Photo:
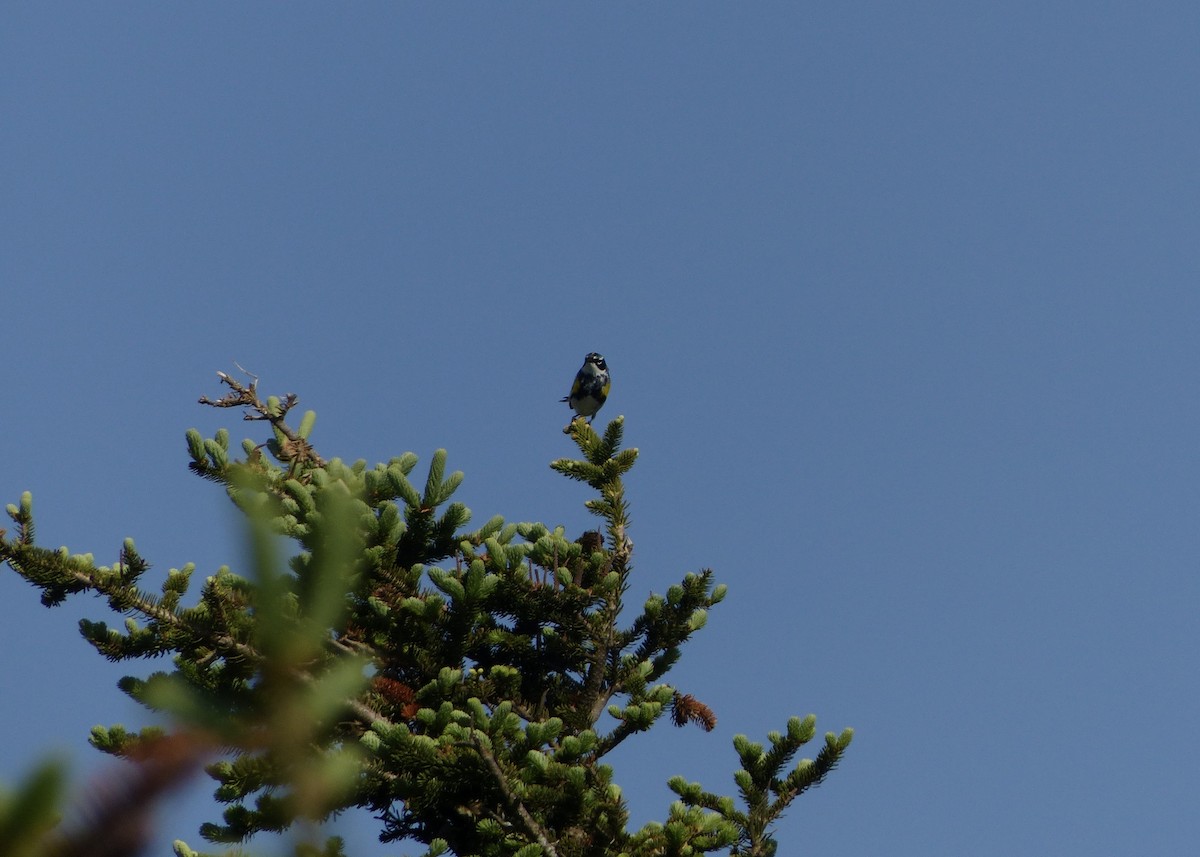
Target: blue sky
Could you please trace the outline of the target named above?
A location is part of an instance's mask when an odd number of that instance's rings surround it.
[[[0,37],[0,242],[6,402],[0,422],[0,498],[33,491],[41,541],[112,560],[128,535],[156,567],[240,565],[235,519],[219,490],[188,475],[184,429],[260,437],[259,427],[195,404],[236,361],[319,413],[314,439],[324,455],[373,461],[445,447],[466,479],[458,495],[476,514],[587,528],[586,490],[551,473],[546,463],[570,452],[561,397],[587,350],[607,356],[615,386],[599,421],[625,414],[627,442],[642,451],[630,479],[638,592],[661,591],[688,571],[711,566],[731,590],[671,678],[717,710],[715,734],[662,726],[615,761],[637,823],[665,816],[670,774],[732,792],[733,734],[762,735],[812,711],[821,730],[857,729],[850,755],[823,787],[798,801],[778,830],[783,854],[1175,854],[1200,840],[1197,652],[1197,359],[1200,283],[1200,8],[1193,3],[694,3],[636,4],[8,4]],[[66,754],[83,789],[109,765],[84,743],[92,724],[146,721],[113,685],[130,667],[103,663],[75,633],[78,617],[107,618],[105,605],[87,598],[47,612],[29,585],[0,573],[0,778],[11,783],[47,752]],[[210,785],[201,780],[170,807],[158,838],[199,844]],[[340,825],[360,856],[415,852],[376,844],[364,817]]]

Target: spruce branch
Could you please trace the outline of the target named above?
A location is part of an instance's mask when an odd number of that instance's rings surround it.
[[[472,744],[485,764],[511,808],[518,814],[526,828],[542,848],[547,857],[557,857],[557,852],[545,831],[532,816],[512,790],[504,773],[494,755],[481,738],[478,731],[472,731]]]
[[[791,772],[784,775],[783,770],[801,747],[812,739],[815,733],[815,716],[789,718],[786,734],[769,733],[770,750],[740,734],[733,741],[742,767],[733,775],[745,808],[737,808],[732,798],[719,796],[679,777],[672,778],[668,784],[686,806],[705,809],[716,813],[734,825],[737,831],[737,843],[730,857],[770,857],[776,853],[777,845],[771,830],[794,799],[806,790],[819,784],[840,761],[853,738],[853,730],[847,728],[839,735],[827,732],[824,745],[814,760],[802,759]]]

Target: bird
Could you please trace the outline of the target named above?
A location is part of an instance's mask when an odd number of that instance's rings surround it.
[[[605,402],[611,387],[611,377],[604,358],[600,353],[592,352],[587,354],[581,367],[576,375],[569,395],[561,399],[575,411],[576,417],[586,417],[589,423]]]

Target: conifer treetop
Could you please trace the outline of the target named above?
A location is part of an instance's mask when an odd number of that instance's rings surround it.
[[[667,720],[712,730],[717,714],[664,679],[726,592],[709,569],[687,574],[664,594],[652,594],[627,622],[623,608],[632,583],[634,545],[622,478],[636,463],[637,449],[622,449],[624,419],[618,416],[599,434],[581,419],[567,429],[581,456],[556,460],[550,467],[596,492],[585,504],[602,525],[571,540],[561,526],[508,522],[497,514],[473,531],[468,507],[453,499],[464,474],[446,472],[447,452],[433,453],[422,484],[412,480],[419,458],[410,452],[375,465],[322,457],[311,443],[315,414],[288,423],[298,396],[260,398],[254,375],[247,384],[218,372],[228,394],[201,404],[243,410],[244,419],[269,423],[270,436],[231,455],[229,431],[185,434],[192,472],[222,487],[246,518],[251,552],[240,573],[223,566],[207,577],[186,604],[196,569],[190,563],[169,570],[156,592],[141,586],[150,566],[128,538],[113,566],[98,565],[93,556],[37,545],[31,494],[7,508],[16,530],[0,533],[0,560],[37,587],[47,607],[81,591],[100,595],[126,619],[122,629],[85,619],[80,632],[101,655],[116,662],[170,656],[170,668],[120,681],[122,691],[177,723],[173,730],[96,727],[90,741],[102,751],[131,760],[139,774],[100,800],[109,816],[133,818],[204,759],[224,811],[200,833],[217,846],[238,843],[260,832],[305,829],[349,807],[367,809],[379,820],[381,841],[416,843],[427,857],[448,853],[486,857],[604,855],[774,854],[773,825],[798,794],[820,783],[841,760],[853,734],[828,735],[814,760],[791,761],[815,735],[815,717],[795,718],[764,747],[738,736],[737,802],[675,776],[668,785],[679,796],[664,820],[630,832],[628,808],[605,757],[615,748]],[[56,831],[4,827],[11,800],[0,801],[0,837],[46,845],[34,854],[74,853],[94,830]],[[343,855],[342,844],[335,838],[296,846],[305,854]],[[57,800],[52,771],[27,786],[48,801]],[[200,854],[179,841],[180,857]]]

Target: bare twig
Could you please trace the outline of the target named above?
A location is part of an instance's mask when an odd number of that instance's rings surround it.
[[[285,422],[286,414],[298,403],[298,395],[289,392],[273,407],[259,397],[257,391],[258,377],[238,366],[251,380],[246,386],[226,373],[218,371],[217,374],[222,383],[229,387],[231,392],[216,400],[203,396],[199,400],[200,404],[221,408],[242,407],[248,409],[242,419],[251,421],[258,420],[268,421],[285,439],[279,446],[278,459],[289,463],[294,467],[307,463],[317,467],[323,466],[324,462],[309,443]]]

